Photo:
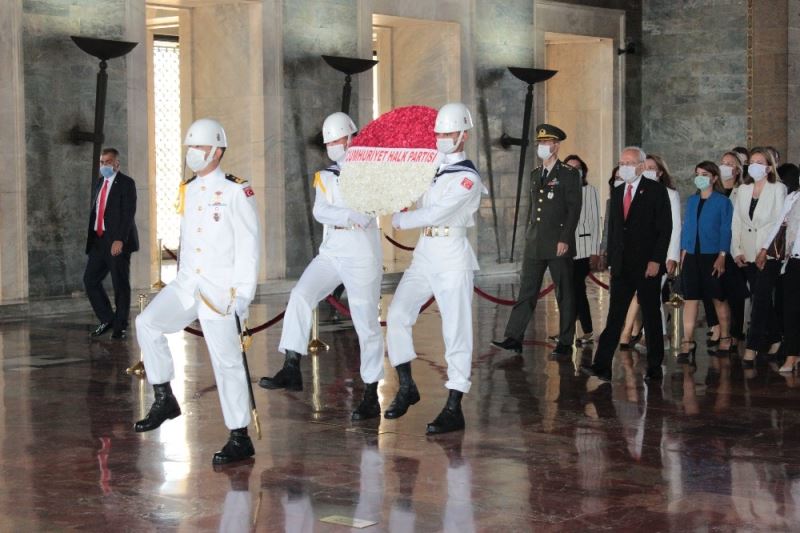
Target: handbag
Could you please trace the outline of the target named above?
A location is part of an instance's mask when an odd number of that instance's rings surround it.
[[[786,233],[787,227],[784,223],[779,229],[779,230],[775,237],[767,249],[767,257],[782,261],[786,259]]]

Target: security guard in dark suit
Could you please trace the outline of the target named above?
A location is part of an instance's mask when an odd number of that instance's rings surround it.
[[[534,313],[545,270],[549,269],[556,287],[556,297],[559,309],[560,329],[558,343],[553,355],[571,355],[574,341],[576,309],[573,290],[573,258],[575,254],[575,232],[582,206],[581,179],[577,170],[557,159],[560,142],[566,139],[566,134],[560,128],[547,124],[542,124],[536,127],[537,155],[544,162],[531,173],[531,219],[528,226],[522,267],[520,293],[505,330],[505,340],[491,342],[495,346],[521,353],[524,333]]]

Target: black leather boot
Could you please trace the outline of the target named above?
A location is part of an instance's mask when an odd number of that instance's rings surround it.
[[[461,406],[462,392],[455,390],[450,390],[447,402],[445,406],[435,420],[427,425],[426,434],[431,435],[463,430],[465,427],[465,422]]]
[[[254,455],[254,448],[246,427],[237,429],[231,430],[228,441],[222,449],[214,454],[212,461],[213,465],[222,465],[250,458]]]
[[[283,368],[272,377],[262,377],[259,381],[259,385],[263,388],[272,390],[277,389],[284,389],[292,391],[303,391],[302,376],[300,369],[300,354],[291,350],[287,350],[285,354],[285,360]]]
[[[153,430],[157,428],[164,422],[169,419],[173,419],[182,414],[178,403],[172,392],[170,382],[165,383],[153,385],[155,397],[155,400],[145,418],[136,422],[134,428],[136,432],[144,432]]]
[[[386,419],[395,419],[404,415],[410,406],[419,402],[420,396],[416,385],[412,377],[411,372],[410,362],[398,365],[396,368],[398,375],[400,387],[394,399],[387,410],[383,413]]]
[[[351,420],[355,421],[375,418],[380,416],[381,410],[377,392],[378,382],[366,384],[362,400],[358,407],[352,412]]]

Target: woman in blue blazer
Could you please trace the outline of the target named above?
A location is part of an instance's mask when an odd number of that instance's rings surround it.
[[[721,337],[717,354],[727,354],[731,347],[730,326],[730,312],[721,278],[725,275],[726,257],[730,251],[733,208],[731,201],[724,194],[718,165],[709,161],[704,161],[696,165],[694,183],[699,192],[688,198],[684,218],[681,239],[681,261],[682,269],[681,280],[685,302],[683,319],[684,327],[683,341],[679,355],[679,363],[688,363],[690,355],[694,356],[696,344],[693,338],[697,317],[698,303],[704,298],[711,298],[718,317]]]

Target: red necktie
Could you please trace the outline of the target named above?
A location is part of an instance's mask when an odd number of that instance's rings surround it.
[[[99,199],[99,204],[96,222],[95,227],[96,234],[101,238],[104,232],[103,226],[104,214],[106,204],[108,185],[109,181],[105,178],[104,181],[103,186],[100,192]]]
[[[627,220],[628,215],[632,201],[632,183],[627,185],[626,193],[624,197],[623,205],[623,209],[624,219]]]

